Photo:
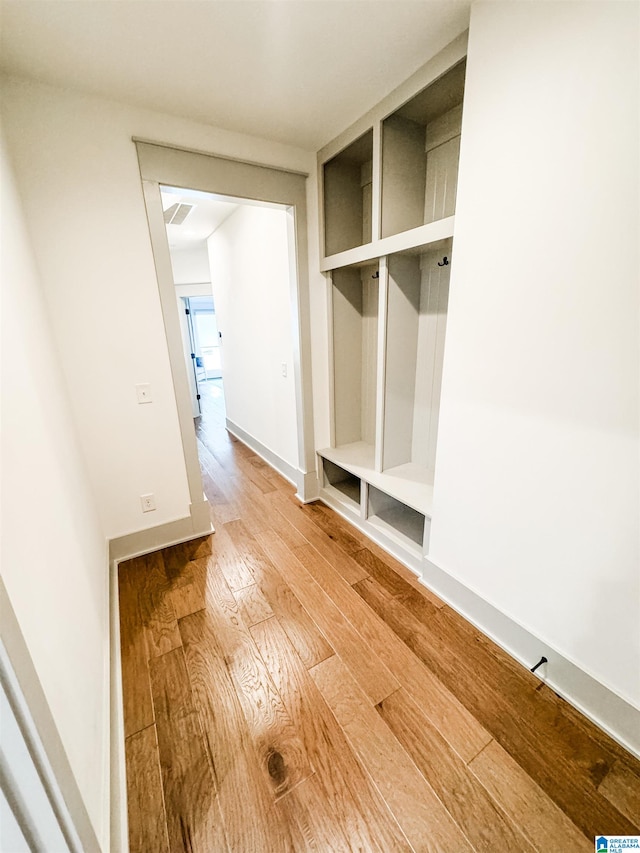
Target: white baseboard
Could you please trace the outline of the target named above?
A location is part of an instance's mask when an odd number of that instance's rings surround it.
[[[319,485],[317,472],[315,470],[305,473],[301,472],[301,480],[298,485],[296,496],[302,503],[309,503],[319,498]]]
[[[109,570],[110,624],[110,723],[110,776],[111,780],[110,793],[110,848],[113,853],[129,853],[125,749],[125,740],[122,675],[120,648],[120,621],[117,561],[111,560]]]
[[[303,472],[286,461],[236,424],[226,418],[226,427],[228,431],[248,447],[292,484],[296,487],[298,498],[305,503],[318,498],[317,487],[317,476],[315,471],[309,472]]]
[[[203,501],[190,506],[190,516],[111,539],[109,543],[109,563],[118,562],[148,553],[202,536],[208,535],[214,531],[211,521],[208,501],[203,497]]]
[[[360,518],[356,510],[352,510],[333,497],[329,489],[322,489],[320,499],[417,575],[421,582],[522,665],[529,669],[544,656],[549,660],[535,672],[549,687],[636,757],[640,758],[640,711],[495,607],[427,558],[418,559]]]
[[[535,672],[543,682],[631,753],[640,759],[640,711],[551,647],[429,560],[425,558],[421,580],[425,585],[526,668],[530,668],[544,656],[549,660]]]

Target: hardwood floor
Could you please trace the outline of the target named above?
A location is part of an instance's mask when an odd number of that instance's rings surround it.
[[[308,851],[493,851],[592,851],[594,835],[640,835],[640,763],[594,726],[419,583],[412,574],[322,504],[299,506],[292,487],[252,452],[225,432],[222,400],[212,383],[197,430],[204,483],[217,533],[120,564],[119,583],[130,844],[132,853],[185,853]]]

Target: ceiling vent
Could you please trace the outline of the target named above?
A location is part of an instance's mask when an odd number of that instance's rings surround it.
[[[175,203],[164,211],[164,224],[181,225],[195,205],[191,204]]]

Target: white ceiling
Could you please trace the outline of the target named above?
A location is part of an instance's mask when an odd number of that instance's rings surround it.
[[[471,0],[1,0],[2,23],[0,67],[7,72],[83,91],[314,150],[337,135],[467,27]]]
[[[222,200],[211,194],[203,192],[167,187],[162,187],[161,192],[163,212],[176,203],[186,203],[194,206],[180,225],[167,224],[166,229],[170,249],[175,250],[187,249],[204,244],[207,238],[237,209],[238,204]]]

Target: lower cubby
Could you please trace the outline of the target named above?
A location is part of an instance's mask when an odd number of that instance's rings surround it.
[[[367,520],[380,527],[390,536],[399,538],[402,543],[413,549],[418,549],[421,554],[424,545],[425,525],[425,516],[421,513],[383,492],[373,486],[368,486],[368,505]]]
[[[319,453],[322,488],[320,492],[320,499],[419,576],[423,575],[424,559],[428,552],[431,520],[430,515],[432,487],[384,473],[376,472],[372,466],[372,460],[357,447],[353,448],[328,448]]]
[[[355,507],[359,508],[361,499],[361,482],[360,478],[349,472],[327,459],[322,459],[324,488],[329,487],[335,490],[344,498],[351,502]]]

